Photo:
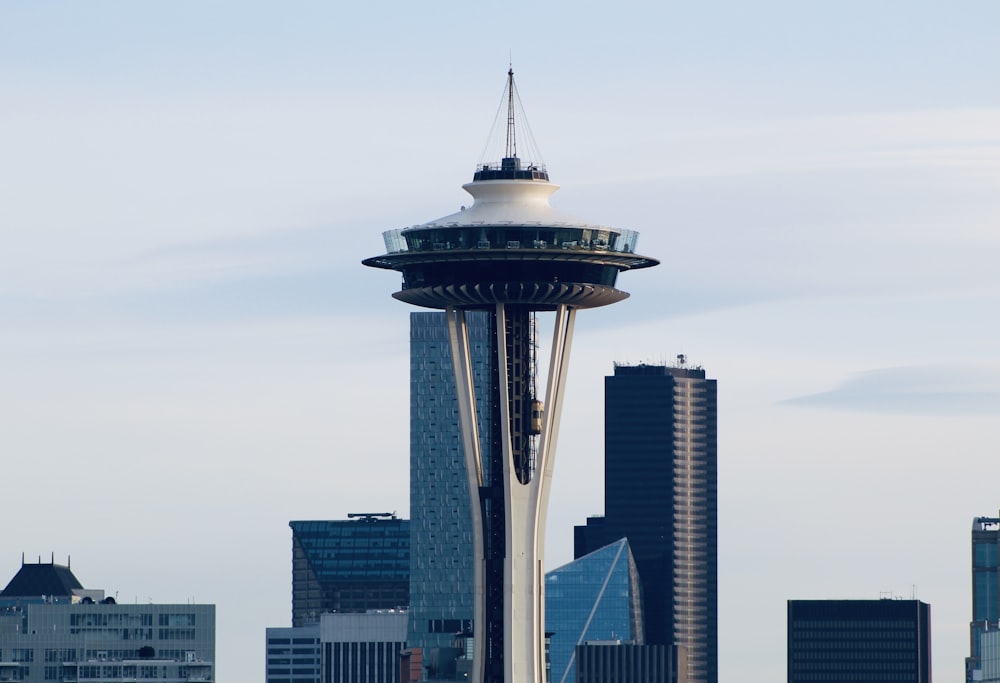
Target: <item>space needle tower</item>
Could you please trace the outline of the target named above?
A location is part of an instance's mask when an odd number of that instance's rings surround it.
[[[403,286],[391,296],[409,304],[446,311],[461,434],[470,492],[475,562],[475,594],[472,678],[473,683],[544,683],[544,537],[550,484],[576,310],[615,304],[629,295],[615,287],[619,272],[658,265],[657,260],[635,254],[637,233],[589,223],[551,208],[549,198],[557,190],[540,159],[526,160],[519,158],[516,115],[521,109],[511,69],[504,93],[507,110],[503,158],[478,164],[471,182],[462,186],[473,198],[472,206],[445,217],[383,234],[387,253],[362,261],[367,266],[400,271]],[[488,400],[477,405],[466,313],[473,310],[489,311],[491,375],[485,377]],[[554,318],[545,386],[537,379],[538,314],[545,312]],[[480,436],[478,414],[490,432]]]

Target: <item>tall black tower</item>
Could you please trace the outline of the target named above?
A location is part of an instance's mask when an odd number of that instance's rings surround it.
[[[575,555],[579,557],[618,538],[628,537],[643,586],[646,642],[652,644],[684,646],[690,683],[714,683],[718,680],[717,629],[717,435],[716,380],[706,378],[704,369],[685,366],[681,356],[677,365],[616,365],[613,376],[605,377],[605,517],[588,520],[588,526],[576,528]]]

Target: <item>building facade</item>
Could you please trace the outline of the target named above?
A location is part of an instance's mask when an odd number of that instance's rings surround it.
[[[458,422],[455,386],[446,320],[443,312],[412,312],[410,316],[410,507],[411,522],[410,615],[408,645],[420,649],[425,663],[433,660],[431,649],[453,647],[456,634],[472,631],[474,605],[472,520],[466,470]],[[490,378],[489,352],[490,348],[488,313],[469,312],[470,352],[478,381]],[[487,410],[478,418],[483,450],[488,448],[489,414]],[[487,395],[483,393],[477,396],[481,405],[487,405]],[[485,382],[477,381],[477,387],[484,386]]]
[[[400,680],[400,669],[401,655],[406,648],[407,616],[405,612],[394,611],[359,614],[336,614],[330,613],[322,615],[319,626],[322,654],[321,683],[392,683]]]
[[[687,680],[686,665],[683,648],[665,645],[643,645],[618,642],[586,642],[576,647],[577,669],[576,683],[683,683]]]
[[[575,529],[575,555],[579,557],[614,539],[627,537],[642,581],[646,643],[682,646],[687,656],[686,669],[691,683],[715,683],[718,679],[717,522],[717,381],[707,378],[704,369],[685,366],[681,356],[677,365],[615,365],[614,374],[605,378],[605,517],[588,519],[587,525]]]
[[[319,622],[300,627],[278,627],[266,629],[266,683],[319,683],[321,674],[321,658],[320,629]]]
[[[1000,630],[984,631],[979,638],[979,668],[973,679],[980,683],[1000,683]]]
[[[361,612],[380,609],[406,608],[409,599],[410,529],[408,520],[398,518],[392,513],[360,513],[347,520],[329,521],[291,521],[293,553],[292,560],[292,625],[296,627],[317,623],[322,612]]]
[[[0,596],[0,681],[48,682],[53,681],[86,681],[90,683],[120,683],[125,680],[141,683],[211,682],[215,680],[215,606],[203,604],[118,604],[102,590],[84,589],[67,566],[40,563],[24,565]]]
[[[984,633],[998,630],[1000,626],[1000,554],[997,549],[1000,544],[1000,517],[976,517],[973,521],[971,533],[972,615],[971,613],[969,640],[970,654],[966,661],[966,681],[978,680],[976,672],[981,668],[980,642]]]
[[[549,656],[550,672],[546,679],[551,683],[574,683],[576,676],[575,650],[578,645],[587,641],[620,641],[635,644],[643,644],[641,590],[638,572],[626,538],[620,540],[545,574],[545,608],[546,630],[550,638]]]
[[[917,600],[881,599],[877,600],[789,600],[787,608],[787,683],[819,683],[880,681],[886,683],[931,683],[931,651],[930,606]]]

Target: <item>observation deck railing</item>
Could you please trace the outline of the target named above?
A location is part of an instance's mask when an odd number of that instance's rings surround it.
[[[446,251],[487,249],[498,250],[523,250],[527,249],[568,250],[621,253],[634,253],[639,232],[628,230],[615,230],[600,226],[537,226],[519,225],[459,226],[443,225],[389,230],[382,233],[388,255],[410,252]]]

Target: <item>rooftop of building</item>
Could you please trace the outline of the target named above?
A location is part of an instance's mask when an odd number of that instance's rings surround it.
[[[642,375],[665,376],[705,379],[707,374],[701,365],[687,365],[687,357],[680,353],[672,365],[665,362],[657,362],[653,363],[643,362],[636,364],[620,362],[614,362],[614,376],[631,376]]]
[[[972,529],[975,532],[995,532],[1000,531],[1000,517],[990,517],[982,516],[982,517],[974,517]]]
[[[60,565],[55,563],[54,559],[49,563],[42,563],[40,557],[37,564],[26,564],[22,556],[22,564],[20,569],[0,594],[3,598],[48,596],[59,597],[71,597],[78,591],[83,589],[82,585],[72,572],[69,565]]]
[[[372,523],[389,523],[406,525],[409,520],[398,517],[394,510],[393,512],[372,512],[348,513],[346,520],[289,520],[289,526],[294,530],[305,528],[316,530],[329,526]]]

